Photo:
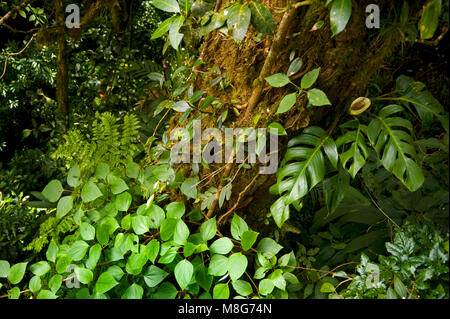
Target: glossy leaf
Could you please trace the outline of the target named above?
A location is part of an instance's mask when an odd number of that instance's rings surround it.
[[[330,22],[331,26],[332,36],[334,36],[338,34],[344,30],[350,18],[352,10],[352,0],[334,0],[331,6],[330,11]]]

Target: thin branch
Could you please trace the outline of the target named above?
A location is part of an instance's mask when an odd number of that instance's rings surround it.
[[[32,35],[32,36],[23,49],[18,52],[14,53],[8,53],[6,57],[6,59],[4,63],[4,69],[2,75],[0,76],[0,80],[5,76],[7,67],[7,64],[10,57],[13,56],[19,55],[25,51],[28,47],[34,38],[36,37],[37,33],[36,33]]]
[[[259,174],[255,175],[251,182],[240,192],[237,199],[235,203],[225,214],[221,215],[217,222],[218,225],[220,225],[225,218],[234,211],[239,204],[241,200],[241,198],[248,190],[256,180],[258,178]]]
[[[276,60],[279,59],[279,54],[284,44],[289,27],[295,15],[296,7],[292,7],[289,11],[285,12],[280,23],[278,30],[274,38],[270,49],[263,66],[260,72],[258,79],[258,84],[253,90],[248,102],[247,110],[246,110],[244,118],[248,118],[256,105],[257,105],[265,84],[263,79],[269,75]]]
[[[36,0],[25,0],[24,2],[17,6],[13,8],[8,12],[1,18],[0,19],[0,26],[4,24],[14,13],[20,10],[27,5],[31,3]]]

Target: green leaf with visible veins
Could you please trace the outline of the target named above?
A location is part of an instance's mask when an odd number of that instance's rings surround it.
[[[240,42],[244,39],[248,29],[250,23],[251,17],[251,11],[248,4],[246,2],[245,4],[233,6],[230,10],[227,21],[228,28],[232,30],[233,37],[236,42]]]

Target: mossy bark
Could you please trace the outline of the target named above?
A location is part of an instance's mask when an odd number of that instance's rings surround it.
[[[57,65],[56,93],[56,96],[59,110],[64,114],[68,114],[70,110],[68,103],[68,71],[66,53],[66,41],[64,29],[65,21],[64,17],[65,17],[64,1],[60,0],[54,0],[55,8],[56,22],[59,28],[63,32],[59,32],[57,39],[58,50]]]
[[[228,108],[233,100],[239,101],[240,105],[253,104],[247,113],[244,107],[238,116],[228,118],[226,125],[230,127],[253,126],[253,118],[258,114],[262,114],[257,126],[263,126],[272,120],[282,124],[289,134],[294,134],[298,129],[313,125],[318,125],[326,129],[337,125],[339,119],[347,110],[353,100],[360,96],[366,96],[368,84],[374,75],[381,70],[401,43],[402,39],[396,27],[395,4],[389,1],[378,1],[384,21],[390,21],[388,25],[382,25],[382,29],[368,29],[365,24],[366,17],[365,8],[372,0],[353,1],[352,16],[345,30],[332,38],[329,21],[329,10],[323,1],[311,1],[310,5],[297,8],[289,23],[288,29],[281,44],[277,49],[276,57],[267,70],[267,58],[275,36],[265,36],[258,43],[253,38],[258,34],[251,26],[247,36],[241,44],[237,44],[230,38],[216,31],[209,35],[201,48],[202,58],[205,62],[199,69],[204,72],[215,66],[228,73],[231,86],[223,91],[217,86],[210,88],[211,76],[199,76],[195,84],[197,89],[205,90],[211,95],[218,97]],[[286,92],[294,92],[294,88],[272,88],[265,83],[262,84],[255,100],[253,95],[260,82],[256,81],[259,77],[281,72],[285,73],[290,65],[289,56],[293,50],[303,61],[304,65],[298,74],[292,77],[294,83],[299,84],[301,76],[312,69],[320,67],[320,75],[314,87],[324,90],[333,106],[307,108],[307,100],[301,97],[289,112],[277,115],[276,110],[281,99]],[[270,176],[257,183],[242,201],[245,205],[246,214],[256,222],[264,219],[274,198],[269,195],[268,189],[275,181],[275,176]],[[264,4],[271,8],[279,29],[284,13],[280,8],[289,9],[287,1],[272,1],[262,0]],[[240,173],[233,184],[234,201],[252,179],[256,171],[252,173]],[[228,207],[223,207],[221,211],[216,210],[215,214],[220,215],[227,211],[234,203],[232,198]],[[286,138],[281,138],[280,143],[280,158],[284,152],[282,148],[286,143]],[[323,27],[317,30],[312,30],[317,21],[324,21]],[[217,179],[214,186],[218,187],[224,181]],[[232,169],[231,176],[237,171],[237,165]],[[221,7],[225,6],[231,1],[223,1]]]

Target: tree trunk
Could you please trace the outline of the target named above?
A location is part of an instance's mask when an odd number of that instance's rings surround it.
[[[395,22],[377,29],[368,29],[365,24],[366,16],[365,9],[373,0],[353,1],[352,15],[344,31],[332,38],[329,20],[329,10],[323,1],[310,1],[310,5],[304,5],[282,12],[273,9],[288,8],[288,1],[274,1],[262,0],[261,2],[272,9],[273,16],[278,26],[278,33],[274,36],[264,36],[259,43],[252,39],[258,34],[251,26],[244,41],[239,44],[215,30],[206,39],[201,50],[201,56],[205,63],[198,69],[201,71],[195,82],[196,89],[202,89],[210,95],[217,97],[224,103],[224,108],[231,107],[233,100],[238,100],[242,108],[239,116],[233,117],[232,112],[228,112],[227,127],[253,126],[253,119],[257,114],[261,114],[258,127],[273,121],[281,123],[291,136],[299,129],[312,125],[318,125],[325,129],[334,128],[353,100],[360,96],[366,96],[368,83],[374,75],[382,69],[402,40],[400,32],[397,30]],[[220,190],[224,182],[224,177],[238,175],[234,178],[232,199],[220,210],[215,206],[215,211],[208,214],[226,220],[231,213],[245,210],[248,222],[262,226],[258,231],[264,231],[265,226],[261,223],[269,211],[269,207],[276,200],[268,193],[268,188],[276,182],[274,175],[267,176],[261,175],[254,180],[257,169],[237,172],[238,168],[235,164],[231,169],[225,169],[226,175],[216,179],[210,184]],[[289,112],[282,114],[275,114],[280,101],[289,88],[271,88],[262,78],[278,72],[285,73],[290,65],[289,57],[292,51],[296,52],[295,56],[301,58],[304,64],[299,73],[290,78],[294,83],[299,84],[300,77],[315,68],[321,68],[319,77],[314,87],[324,90],[333,106],[307,108],[307,99],[299,99]],[[211,88],[210,83],[215,76],[201,76],[213,66],[218,66],[222,72],[228,72],[232,87],[222,91],[218,86]],[[378,1],[383,21],[398,19],[394,11],[394,3],[390,1]],[[311,30],[317,21],[324,21],[323,27],[317,30]],[[288,138],[281,138],[279,147],[285,146]],[[221,4],[221,9],[231,0],[225,0]],[[420,11],[420,4],[411,10]],[[281,160],[283,151],[281,148],[279,155]],[[258,192],[253,200],[252,194]]]
[[[56,96],[59,110],[65,115],[69,113],[70,109],[68,102],[68,73],[66,53],[65,23],[65,13],[64,4],[63,0],[55,0],[55,7],[56,23],[59,30],[57,37],[58,52],[57,63],[57,71],[56,92]]]

